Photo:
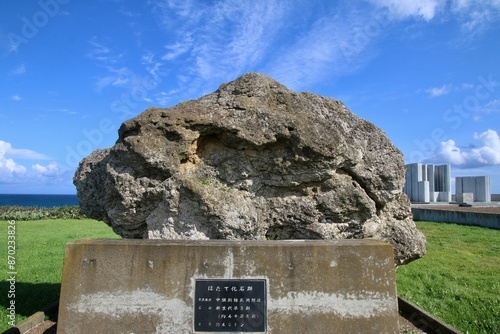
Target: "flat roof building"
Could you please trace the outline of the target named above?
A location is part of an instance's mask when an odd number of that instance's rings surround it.
[[[456,198],[457,202],[491,202],[490,177],[488,176],[469,176],[467,177],[456,177]]]
[[[451,202],[451,167],[449,164],[443,165],[427,165],[419,163],[406,164],[406,182],[403,190],[405,194],[407,194],[411,202],[418,202],[422,203],[433,202]]]

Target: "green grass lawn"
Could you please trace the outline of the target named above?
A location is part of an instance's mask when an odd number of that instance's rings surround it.
[[[16,221],[16,263],[17,279],[15,292],[16,312],[16,323],[42,309],[58,299],[59,294],[65,243],[83,238],[120,238],[105,224],[91,219],[55,219],[53,220]],[[0,270],[2,274],[0,284],[0,332],[7,330],[9,321],[7,308],[10,300],[8,294],[11,285],[6,281],[8,269],[7,258],[7,246],[8,240],[7,221],[0,221]]]
[[[442,223],[417,222],[418,229],[423,232],[427,239],[427,254],[422,258],[398,269],[397,276],[398,295],[416,304],[464,333],[500,333],[500,231],[486,228]]]
[[[427,237],[427,253],[425,257],[398,269],[397,276],[398,293],[404,298],[418,305],[464,333],[500,333],[500,296],[500,231],[484,228],[441,223],[417,222],[417,226]],[[58,298],[59,294],[64,248],[64,243],[83,238],[119,238],[105,223],[87,219],[74,220],[66,219],[54,219],[56,220],[16,221],[16,266],[17,272],[16,299],[17,322],[43,308]],[[9,285],[7,281],[7,221],[0,221],[0,268],[3,275],[0,285],[0,332],[8,328],[7,308],[9,300],[8,295]]]

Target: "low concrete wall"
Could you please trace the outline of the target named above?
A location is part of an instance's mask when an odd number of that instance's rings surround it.
[[[444,222],[468,225],[474,225],[496,229],[500,229],[500,215],[496,214],[481,213],[460,211],[437,210],[420,208],[412,208],[413,220]]]
[[[197,241],[139,240],[87,240],[68,243],[65,252],[57,333],[188,333],[211,332],[296,333],[398,333],[398,305],[395,281],[395,270],[392,245],[372,240],[223,241],[215,240]],[[240,331],[240,326],[247,329]]]
[[[500,200],[500,194],[491,194],[491,201],[495,202],[499,202]],[[457,201],[456,196],[457,195],[452,195],[452,202],[456,202]]]

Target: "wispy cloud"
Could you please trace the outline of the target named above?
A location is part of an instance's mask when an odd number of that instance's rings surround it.
[[[473,90],[475,86],[470,83],[465,83],[459,84],[460,83],[451,84],[453,83],[448,83],[440,86],[432,87],[425,89],[419,89],[416,93],[421,93],[425,92],[428,96],[432,98],[434,97],[438,97],[450,94],[450,93],[454,93]],[[492,87],[496,87],[497,83],[494,81],[491,82]]]
[[[16,101],[20,101],[23,99],[18,95],[13,95],[12,97],[11,95],[11,100]]]
[[[275,78],[294,89],[298,89],[323,79],[327,76],[335,78],[356,71],[374,56],[377,52],[369,49],[382,32],[386,24],[381,16],[376,13],[368,13],[355,8],[345,11],[333,7],[330,11],[319,17],[310,28],[303,33],[289,46],[285,47],[270,65],[270,71]]]
[[[169,61],[173,60],[184,54],[189,51],[192,47],[194,40],[191,36],[187,35],[182,41],[178,41],[172,44],[164,46],[167,51],[162,57],[162,60]]]
[[[500,113],[500,99],[494,99],[490,101],[483,106],[478,107],[475,111],[479,113],[489,114],[494,113]]]
[[[170,29],[175,26],[175,36],[171,42],[165,45],[166,52],[161,59],[168,64],[179,62],[181,66],[180,71],[184,77],[188,74],[189,80],[176,80],[180,85],[161,94],[164,101],[169,91],[177,91],[181,90],[189,94],[196,88],[200,92],[206,87],[213,88],[212,84],[233,79],[240,74],[253,69],[260,63],[268,51],[271,44],[276,37],[276,33],[284,22],[283,17],[285,10],[285,1],[270,1],[236,2],[231,1],[217,2],[211,4],[188,1],[170,1],[166,2],[153,2],[152,5],[161,15],[160,21],[164,23],[165,29]],[[184,62],[178,61],[182,55]]]
[[[386,12],[388,20],[399,21],[413,19],[420,20],[426,22],[439,19],[443,22],[452,20],[457,22],[461,26],[462,31],[458,37],[450,42],[450,45],[457,47],[463,47],[475,39],[475,37],[496,26],[500,17],[500,1],[496,0],[369,0],[375,7]]]
[[[367,7],[355,2],[343,1],[327,4],[320,10],[306,1],[293,2],[289,0],[241,2],[232,1],[212,2],[170,0],[166,1],[153,0],[148,3],[156,15],[157,20],[168,33],[165,50],[157,62],[163,68],[170,68],[168,84],[162,92],[155,91],[157,102],[165,103],[170,99],[181,100],[209,92],[219,83],[233,79],[244,72],[257,71],[266,73],[293,89],[300,89],[327,78],[338,77],[355,72],[377,56],[377,40],[382,37],[400,21],[409,19],[418,20],[420,24],[425,24],[441,15],[442,20],[458,19],[465,22],[468,17],[462,16],[473,2],[461,0],[463,4],[452,5],[459,0],[370,0],[372,6]],[[463,88],[450,84],[428,88],[426,92],[431,97],[441,96]],[[156,73],[155,67],[151,65],[150,70]],[[293,33],[288,29],[296,26]],[[310,20],[313,24],[304,24]]]
[[[94,37],[89,40],[90,47],[87,52],[86,56],[91,59],[100,61],[106,63],[104,64],[116,63],[117,56],[112,53],[110,48],[102,43],[98,41],[97,37]]]
[[[0,140],[0,157],[6,157],[18,159],[22,159],[45,160],[50,160],[51,158],[44,154],[36,152],[32,150],[26,149],[21,149],[13,148],[11,144],[7,142]]]
[[[228,77],[234,77],[257,63],[263,56],[268,46],[274,38],[278,26],[282,21],[282,11],[279,2],[257,1],[248,3],[244,6],[237,6],[233,3],[227,1],[211,9],[213,20],[207,20],[202,33],[198,36],[205,41],[199,40],[193,51],[198,72],[202,79]]]
[[[129,66],[123,65],[125,62],[124,57],[124,53],[118,53],[114,51],[108,46],[101,42],[98,42],[96,36],[89,41],[90,48],[87,53],[87,57],[96,61],[98,65],[104,69],[103,74],[97,77],[95,85],[97,91],[101,91],[106,88],[111,87],[123,89],[127,92],[121,94],[133,94],[135,100],[152,101],[146,94],[150,90],[154,88],[161,80],[163,62],[156,60],[156,56],[152,52],[142,51],[143,55],[139,60],[140,64],[144,66],[144,72],[133,70]]]
[[[20,64],[11,71],[11,75],[21,75],[25,73],[26,73],[26,65],[24,64]]]
[[[446,84],[440,87],[434,87],[427,89],[426,90],[430,97],[436,97],[444,95],[446,95],[452,91],[452,87],[454,87],[450,84]]]
[[[49,112],[54,112],[63,113],[69,115],[77,115],[78,113],[78,112],[65,108],[42,108],[40,109]]]
[[[111,67],[107,67],[108,75],[98,78],[96,84],[97,90],[99,91],[103,89],[108,86],[123,87],[127,86],[130,82],[133,75],[131,71],[127,67],[115,68]]]
[[[433,19],[437,12],[445,6],[447,0],[369,0],[375,5],[385,9],[388,11],[390,16],[396,19],[405,19],[409,17],[415,17],[424,19],[426,21]]]
[[[483,33],[491,24],[497,24],[500,16],[500,1],[496,0],[451,0],[451,9],[453,13],[459,16],[461,23],[463,29],[467,32],[474,34]]]
[[[114,52],[107,46],[103,43],[98,41],[97,37],[94,37],[88,41],[90,47],[86,55],[89,58],[98,62],[98,64],[106,70],[105,75],[96,78],[96,88],[98,92],[109,86],[118,87],[125,87],[131,80],[132,75],[131,71],[128,67],[117,65],[123,56]]]
[[[144,65],[146,70],[153,78],[158,80],[163,74],[163,62],[156,60],[156,57],[154,53],[150,52],[146,52],[142,57],[141,63]]]

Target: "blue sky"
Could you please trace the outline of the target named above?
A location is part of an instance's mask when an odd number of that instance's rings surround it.
[[[26,1],[7,0],[2,2],[0,19],[0,193],[75,193],[72,177],[79,161],[96,149],[112,146],[117,138],[117,130],[123,121],[137,115],[149,106],[166,107],[210,93],[220,85],[250,71],[266,73],[295,91],[308,91],[341,100],[356,114],[380,127],[403,153],[407,162],[452,163],[452,176],[490,175],[492,192],[500,194],[500,0],[402,0],[316,1],[304,0],[204,1],[198,0],[102,1],[52,0]]]

